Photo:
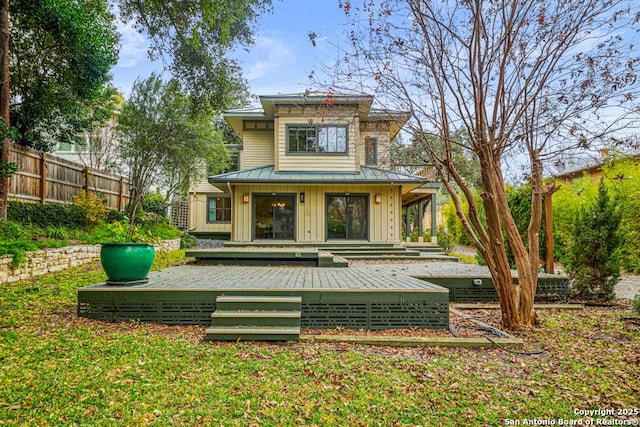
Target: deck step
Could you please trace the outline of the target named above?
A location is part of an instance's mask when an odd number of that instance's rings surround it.
[[[298,296],[243,296],[221,295],[216,298],[216,310],[229,311],[247,311],[251,310],[274,311],[300,311],[301,307],[302,298]]]
[[[356,261],[360,260],[363,261],[383,261],[404,260],[408,260],[419,261],[423,259],[419,256],[406,256],[384,255],[376,255],[370,254],[372,255],[350,255],[344,256],[347,260]]]
[[[205,339],[210,340],[251,340],[294,341],[299,339],[301,320],[301,308],[302,298],[298,296],[229,295],[221,295],[216,298],[216,311],[211,314],[211,326],[207,331]]]
[[[387,253],[398,252],[404,252],[408,249],[401,246],[395,247],[389,247],[385,248],[373,247],[333,247],[319,248],[322,250],[337,254],[341,254],[345,252],[383,252]]]
[[[235,341],[239,340],[246,341],[298,341],[300,334],[300,327],[282,326],[262,326],[258,327],[244,326],[237,326],[233,327],[225,326],[212,326],[207,329],[205,339],[219,341]]]
[[[236,310],[230,311],[222,310],[218,310],[211,315],[212,326],[224,326],[228,327],[235,326],[289,326],[293,327],[300,326],[301,312],[297,311],[240,311]]]
[[[395,252],[381,251],[377,252],[363,251],[357,251],[353,251],[343,252],[339,253],[341,257],[349,259],[350,257],[357,256],[382,256],[402,258],[411,257],[419,257],[421,254],[417,251],[403,251]]]

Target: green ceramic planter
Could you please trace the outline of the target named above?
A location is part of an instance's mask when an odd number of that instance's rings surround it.
[[[108,278],[107,283],[114,284],[125,284],[131,282],[138,282],[146,280],[149,271],[153,263],[155,254],[154,246],[147,243],[143,243],[125,242],[126,243],[108,243],[102,244],[100,255],[102,266],[106,273]]]

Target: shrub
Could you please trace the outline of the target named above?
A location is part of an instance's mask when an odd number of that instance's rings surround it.
[[[92,232],[87,238],[87,242],[95,244],[104,243],[134,241],[139,241],[152,243],[160,239],[175,239],[182,236],[182,232],[178,229],[167,223],[154,224],[149,226],[134,226],[130,231],[130,226],[127,219],[122,221],[109,223],[102,223],[96,226]],[[131,231],[130,235],[127,234]]]
[[[114,209],[109,209],[104,221],[108,223],[125,221],[127,217],[125,213],[123,212],[118,211]]]
[[[576,296],[589,299],[610,300],[614,298],[614,288],[620,276],[619,248],[622,242],[619,231],[621,217],[616,207],[610,200],[604,181],[600,181],[597,197],[593,204],[580,212],[575,222],[571,237],[572,243],[569,249],[568,260],[566,267],[567,272],[572,279]]]
[[[80,209],[82,213],[81,225],[91,228],[104,221],[110,209],[106,205],[104,199],[96,194],[82,190],[80,190],[73,198],[74,205]]]
[[[28,233],[21,225],[16,222],[12,221],[0,221],[0,240],[5,240],[9,241],[16,240],[20,240],[24,239],[28,237]]]
[[[8,209],[8,219],[24,226],[34,226],[46,230],[47,227],[64,227],[68,229],[75,229],[79,228],[82,221],[83,213],[79,207],[71,205],[26,203],[16,202],[10,202]]]
[[[440,224],[437,228],[437,240],[438,244],[442,249],[445,254],[449,255],[453,251],[455,244],[452,234],[448,232],[444,225]]]
[[[24,263],[26,259],[26,252],[38,249],[37,245],[30,241],[31,235],[19,224],[12,221],[0,221],[0,256],[7,255],[12,255],[13,257],[11,265],[12,269],[18,267]]]
[[[67,229],[63,227],[58,226],[58,227],[51,226],[46,228],[46,236],[51,239],[64,240],[70,239],[69,238],[69,233]]]
[[[161,239],[175,239],[179,238],[183,235],[182,231],[181,231],[172,225],[166,222],[162,222],[158,224],[153,224],[144,228],[150,233],[153,237]]]
[[[183,249],[187,249],[194,248],[197,244],[197,240],[195,236],[188,234],[184,234],[181,238],[181,243],[180,248]]]
[[[442,207],[442,212],[446,227],[448,231],[453,237],[454,243],[468,246],[472,245],[472,241],[469,237],[460,220],[457,215],[453,201],[449,197],[449,201]],[[479,209],[479,215],[482,222],[484,223],[484,208],[479,194],[476,190],[474,193],[474,198]],[[468,214],[469,205],[463,196],[460,196],[462,210]]]

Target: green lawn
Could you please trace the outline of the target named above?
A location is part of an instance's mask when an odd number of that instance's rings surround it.
[[[432,425],[436,426],[485,425],[505,425],[505,419],[586,419],[574,413],[574,409],[623,409],[640,407],[640,328],[619,321],[620,317],[631,313],[621,309],[589,309],[582,312],[541,313],[543,328],[523,334],[531,346],[544,344],[545,354],[534,356],[517,355],[498,350],[440,349],[400,349],[332,344],[203,343],[204,327],[176,327],[130,323],[111,324],[76,318],[76,288],[105,279],[97,264],[19,283],[0,287],[0,425],[244,425]],[[184,255],[181,251],[161,258],[160,264],[166,266]]]

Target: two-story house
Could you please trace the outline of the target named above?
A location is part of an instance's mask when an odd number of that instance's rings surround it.
[[[409,118],[405,112],[385,112],[372,108],[374,96],[363,94],[336,95],[318,94],[260,96],[261,107],[228,111],[223,116],[242,141],[242,145],[234,148],[238,170],[209,177],[208,182],[199,184],[192,192],[190,200],[190,227],[192,231],[217,235],[229,233],[231,240],[239,242],[272,241],[315,243],[330,241],[388,242],[399,243],[402,239],[403,207],[429,198],[433,206],[438,185],[426,177],[411,175],[391,169],[390,143]]]

